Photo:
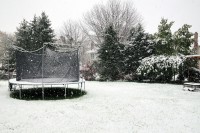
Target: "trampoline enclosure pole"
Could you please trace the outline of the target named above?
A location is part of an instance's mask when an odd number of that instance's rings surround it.
[[[19,96],[20,100],[22,97],[21,97],[22,85],[19,85]]]
[[[43,76],[43,69],[45,68],[43,66],[44,62],[43,64],[44,56],[44,45],[43,43],[42,56],[42,98],[44,101],[44,89]]]

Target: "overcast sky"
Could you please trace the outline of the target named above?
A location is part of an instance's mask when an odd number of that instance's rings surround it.
[[[107,0],[0,0],[0,30],[5,32],[12,33],[16,31],[16,27],[18,27],[23,18],[29,21],[33,19],[35,13],[38,17],[42,11],[45,11],[51,21],[53,27],[58,34],[64,22],[69,19],[78,20],[82,19],[83,14],[90,10],[95,4],[100,3],[106,3]],[[166,18],[170,21],[175,21],[174,25],[172,29],[174,31],[181,27],[184,24],[188,24],[192,25],[191,32],[199,32],[199,36],[200,34],[200,0],[131,0],[134,4],[134,5],[138,12],[143,18],[143,23],[147,32],[154,33],[157,31],[157,27],[161,19],[162,18]]]

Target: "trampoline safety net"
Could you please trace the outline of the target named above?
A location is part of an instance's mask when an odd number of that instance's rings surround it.
[[[19,81],[28,81],[32,82],[55,83],[75,82],[79,81],[79,67],[78,50],[76,50],[65,52],[59,52],[46,47],[45,47],[42,53],[40,50],[40,54],[27,52],[23,52],[17,51],[16,54],[16,80]]]

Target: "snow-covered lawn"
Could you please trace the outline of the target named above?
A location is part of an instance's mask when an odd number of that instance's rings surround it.
[[[180,132],[185,133],[195,133],[200,132],[200,92],[191,92],[182,90],[182,85],[160,84],[137,83],[131,82],[86,82],[87,95],[75,99],[55,100],[44,101],[40,100],[34,101],[29,101],[14,99],[9,97],[9,94],[6,81],[0,81],[0,132],[3,133],[11,132],[18,133],[53,133],[57,132],[70,133],[84,132],[91,133],[101,132],[102,133],[109,133],[113,132],[118,133],[150,132],[155,133],[159,132],[164,133],[176,133]]]

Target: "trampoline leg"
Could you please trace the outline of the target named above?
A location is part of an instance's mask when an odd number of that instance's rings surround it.
[[[22,85],[19,85],[19,97],[21,100],[21,97]]]
[[[15,85],[14,91],[17,89],[17,85]]]
[[[42,86],[42,98],[44,101],[44,86]]]
[[[78,83],[78,88],[80,91],[82,95],[82,90],[80,86],[80,83]]]
[[[85,81],[84,83],[84,92],[85,90]]]
[[[9,91],[12,91],[13,87],[13,86],[10,82],[9,84]]]
[[[65,85],[65,94],[64,95],[66,100],[66,83]]]

